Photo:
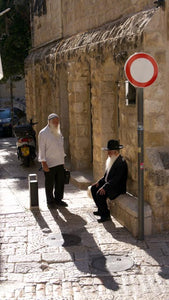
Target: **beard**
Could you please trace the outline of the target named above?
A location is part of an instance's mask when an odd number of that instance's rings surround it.
[[[57,127],[51,123],[50,122],[49,126],[51,130],[52,133],[56,136],[60,136],[61,134],[60,128],[60,124],[59,123]]]
[[[111,168],[117,157],[118,156],[113,155],[113,156],[110,157],[110,156],[107,158],[106,163],[105,170],[107,173],[108,174]]]

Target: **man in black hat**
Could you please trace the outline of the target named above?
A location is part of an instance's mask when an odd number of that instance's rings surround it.
[[[108,152],[108,157],[106,161],[106,168],[104,176],[96,183],[92,185],[91,190],[92,196],[97,207],[98,207],[98,211],[93,214],[102,217],[97,221],[100,223],[110,220],[110,212],[107,205],[106,199],[109,198],[111,201],[121,194],[126,193],[126,187],[127,175],[128,171],[127,164],[123,157],[120,154],[120,150],[124,147],[116,140],[109,140],[107,144],[107,148],[101,149]]]
[[[63,206],[68,206],[63,200],[64,188],[64,156],[65,158],[64,148],[63,137],[60,131],[60,120],[58,114],[53,113],[48,116],[48,123],[46,127],[41,130],[38,137],[39,141],[39,161],[41,162],[42,166],[45,176],[45,187],[47,202],[48,206],[54,206],[52,205]]]

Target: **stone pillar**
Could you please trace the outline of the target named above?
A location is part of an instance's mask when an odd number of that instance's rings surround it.
[[[70,147],[71,165],[72,169],[80,170],[91,169],[92,163],[92,158],[91,128],[90,95],[90,79],[88,66],[86,63],[76,62],[70,62],[68,66],[68,87],[69,109],[70,131],[70,139],[69,137]]]
[[[92,113],[93,135],[93,173],[96,180],[103,175],[105,168],[105,161],[107,157],[107,153],[101,150],[101,148],[106,146],[109,139],[118,139],[117,110],[117,100],[116,96],[117,94],[116,90],[117,70],[112,58],[108,58],[104,63],[100,60],[102,59],[93,60],[91,64],[91,68],[92,104]]]
[[[57,68],[55,68],[55,56],[51,56],[50,60],[46,61],[42,59],[41,55],[44,53],[40,52],[38,53],[33,53],[29,58],[29,63],[30,64],[26,63],[26,96],[27,112],[27,116],[28,120],[31,118],[39,123],[35,127],[37,134],[47,123],[47,117],[49,113],[55,112],[59,114],[59,86],[58,82],[59,82],[57,75]]]
[[[36,87],[36,66],[34,60],[34,56],[32,53],[26,62],[25,82],[26,101],[26,110],[27,120],[33,119],[33,121],[38,121],[37,114],[37,106]]]
[[[136,104],[128,105],[127,107],[126,102],[125,80],[126,80],[124,73],[124,63],[118,68],[121,68],[120,72],[121,76],[119,79],[118,87],[119,103],[119,138],[120,142],[124,147],[121,151],[122,154],[125,158],[127,162],[128,166],[128,173],[127,188],[128,192],[133,193],[131,194],[137,195],[138,187],[137,179],[138,167],[138,162],[137,139],[137,108]]]
[[[164,158],[164,162],[167,161],[165,154],[169,151],[162,148],[169,147],[169,125],[168,121],[169,117],[168,100],[169,89],[168,80],[169,73],[168,69],[169,63],[169,43],[167,39],[168,29],[168,21],[165,19],[168,14],[168,1],[165,1],[166,5],[166,9],[159,8],[155,16],[147,26],[144,32],[144,46],[145,52],[150,53],[155,59],[159,67],[157,80],[151,86],[144,89],[144,98],[145,108],[144,112],[145,120],[144,124],[145,132],[145,200],[149,202],[151,206],[153,214],[153,228],[154,232],[160,232],[169,228],[168,221],[168,174],[162,162],[162,157]]]
[[[143,43],[144,41],[144,51],[151,54],[155,59],[159,67],[158,76],[156,80],[151,86],[144,89],[144,111],[145,119],[144,117],[145,137],[145,147],[153,147],[161,145],[162,147],[165,143],[165,130],[164,132],[165,124],[165,114],[168,118],[167,114],[166,103],[168,105],[166,89],[166,84],[169,85],[166,81],[166,62],[166,52],[168,51],[166,43],[166,32],[165,17],[165,13],[162,8],[159,8],[154,17],[145,29]]]
[[[58,74],[59,78],[59,103],[60,111],[61,127],[61,131],[64,137],[64,147],[66,155],[66,161],[70,161],[70,157],[69,140],[69,125],[70,127],[69,120],[69,112],[68,93],[68,76],[67,69],[63,63],[63,65],[61,64],[59,68]]]
[[[28,120],[31,117],[33,113],[33,109],[32,111],[34,100],[34,75],[33,64],[31,64],[30,63],[29,68],[26,69],[25,76],[25,89],[26,105],[26,110]]]

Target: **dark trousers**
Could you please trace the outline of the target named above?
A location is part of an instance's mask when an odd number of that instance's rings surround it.
[[[101,195],[97,193],[101,186],[97,187],[95,186],[97,185],[93,185],[91,188],[91,192],[95,203],[101,216],[106,217],[110,216],[110,212],[108,208],[106,200],[108,196],[107,194],[103,195]]]
[[[54,201],[58,202],[62,200],[63,199],[64,189],[64,167],[63,165],[59,165],[51,168],[48,168],[51,170],[48,172],[44,172],[45,176],[45,189],[46,193],[47,203],[50,203]],[[53,193],[54,191],[54,195]]]

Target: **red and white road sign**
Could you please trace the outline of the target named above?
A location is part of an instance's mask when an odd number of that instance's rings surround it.
[[[126,76],[130,83],[136,87],[145,87],[149,86],[156,80],[158,73],[158,66],[154,58],[148,54],[147,54],[143,52],[139,52],[141,53],[136,53],[128,58],[128,59],[125,64],[124,68]]]

